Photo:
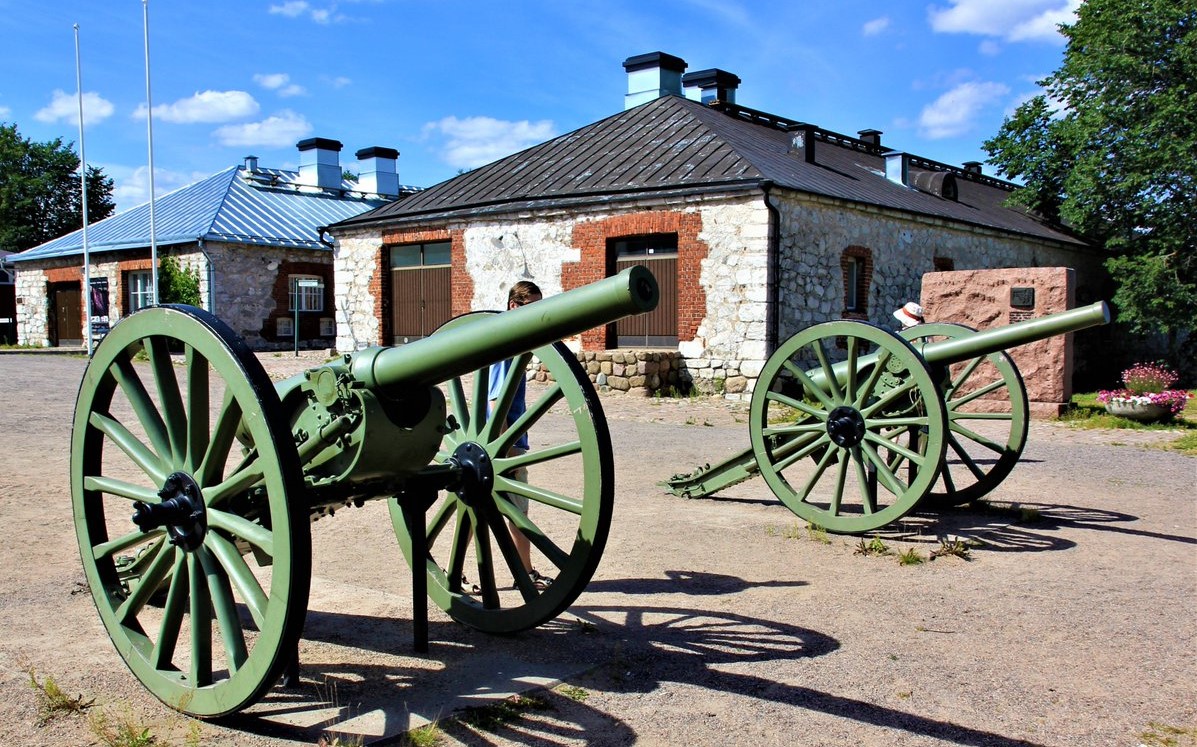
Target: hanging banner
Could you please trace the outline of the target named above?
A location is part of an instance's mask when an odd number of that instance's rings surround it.
[[[97,341],[108,333],[110,327],[109,316],[109,289],[108,278],[104,277],[91,278],[90,300],[92,335]]]

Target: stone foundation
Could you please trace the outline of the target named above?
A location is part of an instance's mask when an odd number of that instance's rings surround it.
[[[668,393],[689,391],[695,385],[681,355],[674,351],[625,350],[604,350],[600,351],[582,351],[574,354],[598,392],[621,392],[636,396],[651,396],[657,392]],[[536,381],[546,381],[552,378],[543,364],[538,364],[532,376]]]

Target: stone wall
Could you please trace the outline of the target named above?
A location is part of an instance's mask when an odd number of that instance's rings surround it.
[[[620,350],[578,351],[575,356],[599,392],[614,391],[639,396],[650,396],[657,392],[678,393],[688,390],[690,382],[685,363],[677,351],[654,351],[635,349]],[[536,380],[545,381],[550,378],[548,371],[541,365],[536,367],[533,376]]]

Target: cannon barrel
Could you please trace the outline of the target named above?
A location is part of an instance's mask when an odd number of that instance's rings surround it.
[[[983,331],[959,338],[930,343],[922,348],[922,355],[928,364],[939,365],[959,363],[1020,345],[1059,335],[1109,323],[1111,319],[1109,307],[1102,301],[1090,305]]]
[[[507,359],[632,314],[652,311],[659,301],[659,291],[655,278],[645,267],[637,265],[610,277],[501,314],[481,317],[475,321],[440,331],[429,337],[398,347],[369,348],[354,355],[351,370],[354,378],[368,387],[429,386],[472,372],[483,366]]]

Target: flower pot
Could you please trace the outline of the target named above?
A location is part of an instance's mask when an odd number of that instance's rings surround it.
[[[1164,405],[1152,403],[1143,403],[1124,400],[1110,399],[1105,405],[1106,411],[1110,414],[1136,421],[1146,423],[1158,422],[1169,419],[1172,415],[1170,408]]]

